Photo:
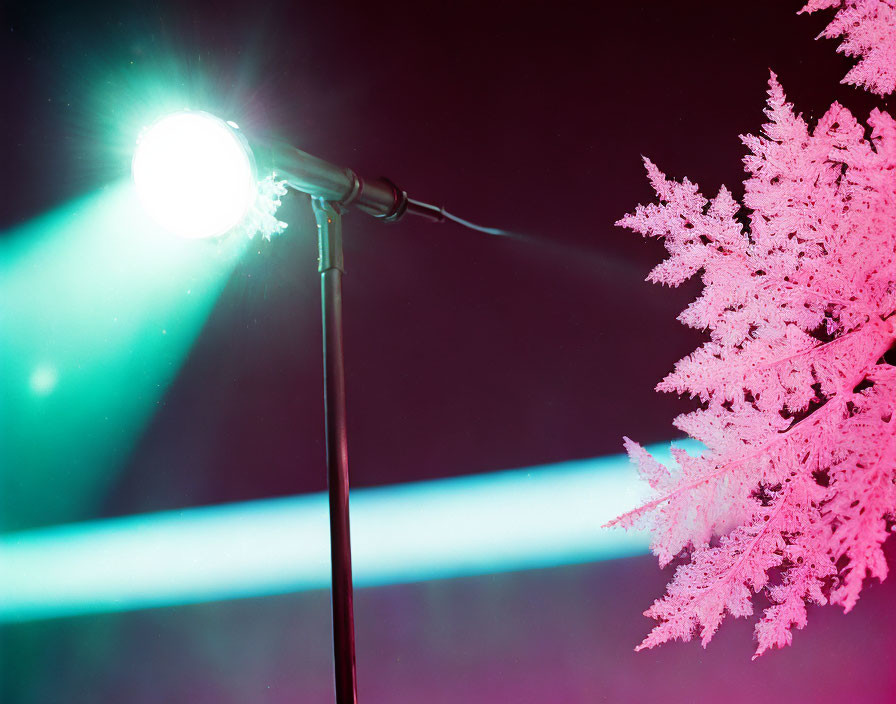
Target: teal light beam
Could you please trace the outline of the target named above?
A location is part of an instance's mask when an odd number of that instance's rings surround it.
[[[326,494],[317,494],[135,516],[19,532],[0,537],[0,621],[19,621],[249,597],[327,588],[330,575]],[[643,500],[644,486],[623,454],[481,475],[356,490],[351,499],[355,586],[362,587],[582,563],[645,553],[649,540],[642,534],[603,529],[601,525]],[[660,460],[672,462],[667,446],[650,448]],[[696,444],[680,443],[690,451],[700,451]]]
[[[6,232],[0,243],[0,528],[9,530],[81,520],[96,513],[96,505],[115,476],[115,469],[127,456],[181,366],[246,243],[245,236],[213,241],[190,241],[177,238],[151,223],[139,204],[131,181],[116,183]]]

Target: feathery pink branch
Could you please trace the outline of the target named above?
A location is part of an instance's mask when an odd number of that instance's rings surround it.
[[[705,646],[727,614],[751,615],[753,593],[766,589],[772,602],[757,626],[758,654],[791,642],[792,630],[806,625],[806,603],[833,601],[852,608],[866,574],[881,578],[886,574],[880,546],[887,535],[886,520],[896,512],[896,450],[893,443],[896,406],[896,369],[882,358],[896,338],[896,120],[877,109],[868,118],[870,133],[843,107],[834,103],[813,129],[793,110],[772,73],[763,135],[742,138],[749,151],[743,204],[751,227],[745,229],[737,215],[741,207],[723,187],[714,199],[705,199],[694,182],[669,180],[650,160],[644,162],[659,201],[623,217],[618,224],[663,241],[670,256],[650,273],[650,281],[675,286],[696,275],[703,281],[702,294],[679,316],[684,324],[709,331],[711,340],[679,362],[657,388],[699,398],[706,406],[676,418],[675,425],[708,447],[700,458],[677,452],[678,472],[667,470],[636,443],[626,439],[628,453],[657,496],[608,525],[649,528],[653,534],[652,549],[663,565],[688,548],[690,560],[678,568],[666,594],[645,613],[659,621],[639,649],[674,639],[689,640],[699,629]],[[776,567],[781,582],[769,586],[768,569]]]

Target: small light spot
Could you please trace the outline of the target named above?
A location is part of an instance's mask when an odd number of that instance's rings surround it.
[[[58,380],[58,372],[56,368],[50,365],[43,364],[34,368],[29,379],[29,384],[32,391],[36,394],[42,396],[49,395],[56,387]]]

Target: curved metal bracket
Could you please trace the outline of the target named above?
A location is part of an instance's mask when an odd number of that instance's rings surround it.
[[[319,272],[322,273],[330,269],[336,269],[344,273],[344,265],[342,239],[342,205],[319,198],[312,198],[311,200],[318,230]]]

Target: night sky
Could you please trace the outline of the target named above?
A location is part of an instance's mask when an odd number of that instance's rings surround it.
[[[835,42],[814,39],[830,17],[796,15],[801,2],[403,2],[122,2],[44,3],[6,0],[0,10],[0,65],[4,89],[0,230],[8,231],[59,205],[129,175],[129,135],[117,123],[139,99],[143,76],[166,76],[199,107],[236,121],[247,135],[275,134],[314,154],[372,177],[388,175],[416,198],[442,204],[463,218],[524,233],[530,240],[519,242],[410,219],[388,226],[354,211],[344,218],[347,275],[344,287],[350,473],[356,487],[495,471],[620,452],[623,434],[646,444],[676,437],[670,420],[691,403],[652,391],[655,384],[703,338],[674,319],[698,291],[693,283],[671,291],[643,281],[664,250],[612,223],[652,195],[640,160],[643,153],[671,176],[689,176],[710,196],[724,183],[741,195],[743,145],[737,135],[760,130],[769,69],[774,70],[797,110],[815,119],[836,99],[860,116],[887,103],[838,82],[852,62],[834,52]],[[129,456],[101,495],[61,516],[34,506],[10,507],[22,527],[319,491],[325,489],[321,355],[316,239],[308,198],[294,193],[279,212],[290,228],[271,242],[254,243],[234,271],[191,352]],[[634,633],[648,625],[639,613],[660,590],[664,576],[637,563],[658,581],[624,606]],[[21,687],[9,703],[47,701],[25,696]],[[144,701],[113,687],[117,701]]]

